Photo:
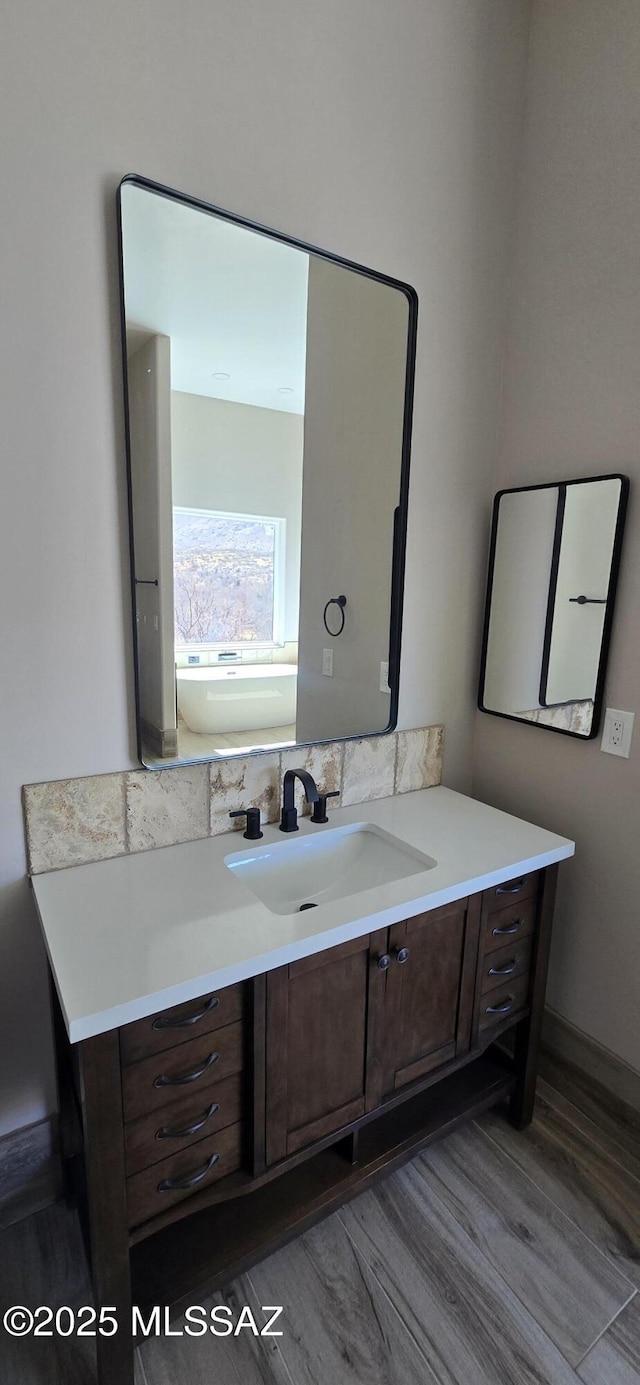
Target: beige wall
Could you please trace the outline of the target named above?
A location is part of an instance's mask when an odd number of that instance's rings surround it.
[[[629,473],[632,488],[606,693],[609,706],[637,711],[640,697],[640,511],[636,492],[640,484],[640,301],[640,182],[638,178],[638,134],[640,127],[640,6],[633,0],[541,0],[534,6],[525,137],[496,487],[613,471]],[[548,1003],[578,1027],[640,1071],[640,738],[637,730],[629,761],[600,753],[599,741],[585,743],[477,714],[475,795],[577,839],[576,858],[562,867]]]
[[[273,0],[269,5],[250,0],[114,0],[101,5],[92,0],[35,1],[6,8],[0,52],[0,114],[5,207],[0,226],[3,281],[1,403],[4,473],[0,544],[3,658],[1,719],[5,735],[0,797],[0,1041],[3,1068],[0,1131],[35,1120],[54,1104],[44,955],[26,882],[20,797],[21,783],[124,769],[134,763],[131,638],[114,193],[121,175],[134,170],[414,283],[421,298],[400,726],[447,721],[447,782],[469,786],[475,646],[481,599],[477,579],[485,544],[485,504],[493,465],[505,288],[529,12],[528,0]]]

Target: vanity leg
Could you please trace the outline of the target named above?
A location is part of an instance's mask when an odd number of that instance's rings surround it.
[[[96,1336],[98,1385],[134,1385],[133,1342],[131,1334],[131,1290],[126,1197],[124,1140],[118,1031],[113,1031],[84,1041],[79,1046],[82,1089],[82,1107],[91,1266],[96,1311],[111,1309],[118,1322],[117,1334],[106,1336]]]
[[[511,1097],[509,1114],[511,1122],[518,1130],[530,1125],[534,1111],[538,1057],[543,1016],[558,868],[556,864],[545,869],[539,907],[534,955],[532,959],[532,978],[529,1016],[516,1027],[515,1034],[514,1063],[517,1079],[517,1085]]]
[[[59,1001],[51,973],[49,973],[50,997],[51,999],[58,1106],[57,1129],[58,1149],[60,1161],[62,1195],[69,1206],[75,1201],[71,1164],[79,1149],[78,1120],[75,1109],[70,1068],[70,1047]]]

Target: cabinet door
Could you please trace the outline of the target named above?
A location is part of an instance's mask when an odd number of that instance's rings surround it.
[[[368,1020],[368,984],[372,965],[371,946],[379,937],[367,935],[271,972],[267,978],[266,1073],[266,1160],[269,1165],[342,1128],[364,1113],[367,1052],[371,1024]],[[374,967],[376,976],[375,991],[383,987],[385,975]]]
[[[473,995],[479,931],[479,895],[469,899],[455,902],[393,926],[389,931],[389,965],[385,1003],[385,1037],[388,1041],[388,1061],[385,1084],[387,1094],[420,1077],[468,1050],[470,1041]]]

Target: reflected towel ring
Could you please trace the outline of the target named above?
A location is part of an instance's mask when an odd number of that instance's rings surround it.
[[[336,598],[330,598],[325,605],[323,615],[323,621],[326,631],[331,637],[336,638],[341,634],[344,628],[345,620],[344,608],[346,605],[346,596],[342,595]],[[340,611],[341,623],[338,630],[331,630],[327,622],[327,613],[330,606],[337,605]]]

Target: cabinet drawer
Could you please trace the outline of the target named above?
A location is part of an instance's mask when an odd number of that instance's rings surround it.
[[[242,982],[215,992],[211,992],[197,999],[152,1015],[121,1028],[120,1033],[121,1059],[124,1066],[149,1055],[177,1045],[241,1019],[243,1011],[244,986]]]
[[[518,899],[498,912],[492,912],[485,918],[483,943],[485,955],[510,944],[519,943],[522,939],[531,935],[534,931],[536,914],[536,899],[530,899],[522,902]]]
[[[242,1099],[242,1079],[239,1073],[201,1089],[197,1083],[194,1091],[183,1090],[183,1095],[172,1101],[168,1110],[152,1112],[128,1123],[125,1127],[125,1153],[127,1175],[135,1174],[240,1120]]]
[[[502,910],[513,902],[535,898],[538,888],[539,872],[533,872],[506,881],[483,892],[483,902],[485,913],[491,914],[496,911]]]
[[[185,1096],[185,1091],[203,1090],[231,1075],[241,1071],[243,1064],[243,1024],[237,1022],[142,1060],[124,1069],[122,1075],[124,1120],[130,1121],[148,1112],[168,1108],[179,1098]]]
[[[481,1000],[479,1028],[480,1032],[485,1031],[493,1025],[499,1024],[512,1014],[516,1014],[526,1006],[529,986],[529,975],[520,976],[512,985],[507,984],[493,992],[483,995]]]
[[[172,1205],[237,1170],[241,1164],[241,1124],[235,1124],[155,1164],[151,1167],[127,1179],[127,1201],[129,1226],[133,1226],[163,1212]]]
[[[491,952],[484,959],[481,978],[481,991],[483,995],[505,985],[510,985],[512,980],[528,972],[531,957],[532,938],[530,934],[520,942],[516,941]]]

